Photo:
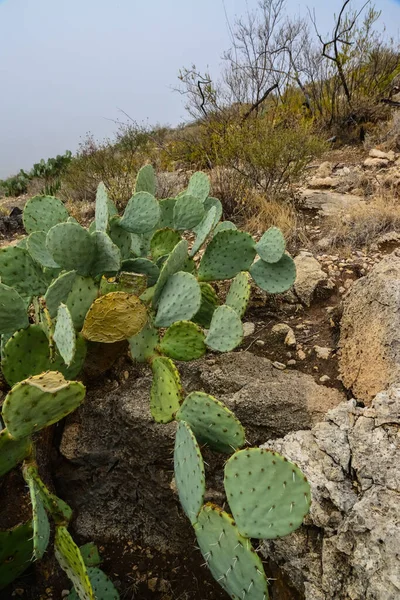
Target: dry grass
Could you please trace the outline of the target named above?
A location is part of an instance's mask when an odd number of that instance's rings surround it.
[[[376,243],[383,234],[390,232],[400,232],[400,201],[396,198],[392,196],[383,194],[369,203],[352,207],[338,223],[338,217],[332,217],[327,220],[325,226],[325,235],[331,239],[331,249],[345,248],[358,249],[368,249],[372,244]]]
[[[378,123],[371,133],[367,135],[364,144],[365,150],[370,150],[373,148],[378,147],[384,151],[392,150],[397,152],[400,151],[400,113],[395,111],[394,111],[391,119],[378,122]]]

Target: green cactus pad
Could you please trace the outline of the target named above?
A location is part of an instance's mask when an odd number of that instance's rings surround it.
[[[40,559],[43,557],[48,545],[50,536],[50,526],[46,511],[42,499],[40,490],[37,485],[35,480],[29,476],[29,470],[24,470],[24,476],[29,488],[32,510],[33,540],[33,555],[35,559]]]
[[[97,297],[99,292],[98,283],[97,285],[91,277],[76,276],[66,302],[76,329],[81,331],[87,312],[92,304]]]
[[[151,194],[145,191],[141,191],[134,194],[129,201],[125,209],[124,214],[120,222],[121,227],[132,233],[141,234],[152,231],[156,226],[160,218],[160,210],[158,202]]]
[[[288,290],[294,283],[296,279],[296,267],[292,258],[285,253],[282,258],[277,262],[273,263],[268,263],[260,259],[253,264],[249,270],[253,279],[258,286],[265,291],[272,294],[282,293]]]
[[[204,203],[209,195],[210,189],[210,181],[208,177],[204,172],[198,171],[193,174],[190,179],[187,190],[187,194],[192,195],[203,203]]]
[[[213,315],[208,333],[205,342],[207,346],[213,350],[221,352],[228,352],[239,346],[243,338],[243,326],[239,315],[234,309],[226,305],[222,305],[216,309]]]
[[[229,221],[223,221],[216,226],[213,233],[214,236],[223,231],[230,230],[237,230],[237,227],[233,222]]]
[[[48,370],[55,370],[59,371],[68,379],[72,379],[77,376],[83,366],[86,355],[86,343],[82,336],[79,334],[76,341],[76,350],[74,360],[69,368],[57,353],[52,362],[50,355],[49,341],[45,333],[40,325],[30,325],[28,328],[18,331],[8,340],[3,349],[2,369],[4,376],[9,384],[11,386],[31,376],[36,375]]]
[[[198,225],[203,218],[205,213],[203,204],[200,200],[193,196],[186,194],[176,199],[173,215],[174,224],[174,228],[178,230],[187,230],[192,229]]]
[[[102,277],[100,284],[100,295],[104,295],[110,293],[110,292],[121,291],[139,296],[141,294],[147,289],[147,278],[145,275],[123,271],[116,277],[108,278]]]
[[[159,342],[158,331],[149,323],[136,335],[128,339],[132,358],[137,361],[142,363],[147,361],[157,354],[156,349]]]
[[[252,538],[274,539],[290,534],[302,524],[304,518],[308,512],[311,502],[311,495],[309,483],[298,467],[279,454],[271,451],[258,448],[249,448],[235,453],[226,463],[224,483],[228,501],[238,528],[242,535]]]
[[[135,233],[130,233],[131,239],[131,249],[130,256],[132,255],[136,257],[147,257],[150,251],[150,241],[153,234],[153,230],[145,234],[140,235]]]
[[[178,426],[176,434],[174,453],[174,466],[175,480],[179,496],[180,502],[185,513],[193,525],[196,523],[200,511],[204,502],[205,488],[205,474],[203,461],[197,441],[189,425],[185,422],[181,421]]]
[[[72,517],[72,509],[61,499],[50,492],[40,477],[36,466],[30,465],[24,465],[23,470],[24,476],[26,480],[30,479],[34,481],[42,502],[47,512],[50,514],[56,525],[67,525]]]
[[[156,193],[156,189],[157,185],[155,172],[152,165],[149,164],[144,166],[139,170],[136,178],[135,189],[135,193],[140,192],[147,192],[155,197]]]
[[[11,437],[7,429],[3,429],[0,433],[0,477],[1,477],[16,466],[29,455],[32,450],[32,445],[29,438],[25,438],[20,440],[16,440]]]
[[[249,276],[247,272],[240,272],[233,280],[226,298],[226,305],[234,309],[240,317],[243,317],[250,297],[250,291]]]
[[[217,209],[216,210],[214,222],[213,227],[216,227],[222,217],[223,211],[222,203],[221,203],[219,199],[211,197],[209,197],[205,200],[204,205],[205,211],[209,211],[213,208]]]
[[[90,274],[92,263],[95,255],[96,245],[90,233],[80,225],[75,223],[61,223],[51,228],[47,234],[46,243],[48,250],[56,262],[64,269],[68,271],[75,270],[81,275],[85,276]]]
[[[43,231],[47,233],[52,227],[60,223],[66,222],[69,217],[69,213],[62,202],[56,198],[51,196],[35,196],[26,203],[23,213],[23,221],[26,232],[29,234],[36,231]]]
[[[203,327],[208,329],[211,323],[212,317],[215,311],[219,304],[219,300],[217,295],[214,289],[209,283],[200,282],[201,296],[201,302],[200,309],[192,319],[196,323]]]
[[[285,239],[280,229],[276,227],[270,227],[263,235],[260,240],[256,245],[257,252],[261,259],[269,263],[276,263],[281,259],[285,251],[286,244]]]
[[[256,252],[253,239],[250,234],[236,230],[225,230],[215,235],[208,245],[200,263],[198,275],[199,275],[199,280],[204,281],[229,279],[235,276],[241,271],[245,271],[249,269],[254,259]]]
[[[206,347],[204,341],[205,337],[201,329],[195,324],[189,321],[177,321],[170,326],[166,331],[160,343],[160,349],[163,354],[175,360],[188,361],[198,359],[206,353]]]
[[[181,271],[172,275],[168,280],[162,291],[158,304],[158,308],[154,324],[158,327],[167,327],[176,321],[185,320],[190,320],[199,310],[201,303],[201,291],[198,283],[195,277],[189,273]]]
[[[99,298],[93,303],[86,316],[82,330],[82,335],[87,339],[95,342],[112,343],[130,338],[138,333],[145,325],[147,321],[147,311],[145,306],[137,296],[123,292],[112,292]]]
[[[26,306],[26,304],[16,290],[0,282],[0,333],[5,334],[14,333],[16,330],[26,328],[29,324]]]
[[[181,240],[174,248],[162,266],[159,277],[156,284],[153,297],[153,306],[157,306],[163,289],[169,278],[177,272],[182,270],[188,258],[188,244],[186,240]]]
[[[153,260],[156,261],[162,256],[169,254],[173,249],[180,241],[181,237],[177,231],[168,228],[164,228],[156,231],[152,237],[150,244],[151,255]]]
[[[121,254],[118,246],[114,244],[109,236],[104,231],[97,231],[92,234],[96,250],[94,259],[91,268],[91,273],[93,277],[100,275],[117,273],[121,267]]]
[[[70,271],[59,275],[59,277],[52,282],[46,291],[45,298],[46,305],[50,315],[53,319],[56,316],[59,305],[66,302],[76,277],[76,271]]]
[[[118,215],[118,210],[114,202],[109,198],[108,201],[108,208],[109,218],[110,220],[113,216]]]
[[[152,416],[156,422],[165,423],[172,421],[176,412],[179,408],[182,392],[179,374],[173,363],[169,358],[163,357],[156,357],[151,363],[153,378],[150,399],[150,407]]]
[[[216,580],[233,600],[268,600],[268,585],[262,562],[254,550],[249,539],[241,536],[231,516],[218,507],[207,503],[202,509],[199,515],[198,520],[194,527],[199,547],[213,576]]]
[[[19,247],[13,246],[8,246],[0,250],[0,275],[2,283],[14,288],[24,300],[33,296],[41,295],[45,293],[47,287],[44,275],[41,269],[33,260],[27,251]]]
[[[127,231],[120,226],[120,217],[116,215],[111,218],[109,224],[109,236],[114,244],[119,248],[121,255],[122,260],[127,259],[131,256],[132,234]]]
[[[108,195],[107,190],[103,182],[100,182],[97,188],[95,208],[95,225],[96,231],[106,232],[107,231],[109,216],[109,212]]]
[[[33,542],[32,537],[33,533],[32,524],[30,521],[24,524],[19,525],[8,531],[0,531],[0,590],[4,589],[30,566],[32,558],[33,548]]]
[[[69,578],[72,582],[80,600],[96,600],[89,578],[87,570],[83,559],[78,547],[74,542],[66,527],[57,525],[56,529],[54,545],[55,549],[55,555],[61,567],[66,573]]]
[[[80,547],[80,552],[85,563],[86,567],[96,567],[100,565],[102,561],[98,548],[93,542],[89,542]]]
[[[92,567],[88,567],[87,571],[93,590],[96,600],[120,600],[120,597],[116,589],[113,584],[103,571],[97,568]],[[68,596],[66,600],[80,600],[74,588]],[[82,546],[81,548],[81,554],[82,552]]]
[[[224,404],[212,396],[202,392],[192,392],[185,399],[176,416],[176,419],[186,421],[190,426],[200,444],[208,444],[214,451],[230,454],[245,444],[245,431],[239,420],[235,416]]]
[[[65,304],[60,304],[57,314],[57,319],[53,339],[57,346],[59,353],[68,367],[70,366],[74,358],[76,350],[76,335],[74,326],[70,312]]]
[[[46,245],[46,233],[43,231],[35,231],[28,236],[27,243],[27,249],[32,259],[42,267],[46,267],[52,269],[58,269],[59,265],[55,261],[49,252]]]
[[[144,258],[136,258],[134,259],[130,259],[123,261],[122,266],[122,270],[124,271],[141,274],[147,276],[147,283],[150,287],[154,285],[157,281],[160,273],[160,269],[155,263],[148,259]]]
[[[205,215],[203,219],[195,229],[196,237],[195,241],[189,254],[192,258],[195,255],[204,243],[211,232],[214,226],[216,215],[216,208],[212,207]]]
[[[166,227],[174,229],[174,209],[176,201],[176,198],[167,198],[159,201],[160,211],[160,219],[157,227],[160,229]]]
[[[49,371],[40,375],[33,376],[15,385],[7,395],[3,405],[2,416],[5,424],[12,438],[19,439],[28,436],[37,431],[58,421],[77,408],[83,400],[85,395],[85,387],[80,383],[65,380],[61,373],[56,371]]]

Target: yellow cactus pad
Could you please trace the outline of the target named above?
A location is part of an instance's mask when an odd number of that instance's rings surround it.
[[[124,340],[133,336],[140,332],[147,322],[147,314],[146,307],[137,296],[123,292],[111,292],[95,300],[88,312],[85,319],[82,331],[83,336],[87,339],[92,341],[106,343],[111,343]]]

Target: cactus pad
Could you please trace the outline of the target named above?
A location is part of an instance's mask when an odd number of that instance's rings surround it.
[[[198,171],[193,174],[190,179],[187,190],[187,194],[192,195],[203,203],[204,203],[208,196],[210,191],[210,181],[208,177],[204,172]]]
[[[195,324],[189,321],[177,321],[168,328],[163,337],[160,344],[160,349],[163,354],[173,359],[183,361],[188,361],[197,359],[204,355],[206,351],[206,347],[204,341],[205,337],[201,329]]]
[[[180,502],[186,515],[194,526],[196,522],[200,511],[204,502],[205,488],[205,474],[203,461],[197,441],[189,425],[185,422],[181,421],[178,426],[176,434],[174,453],[174,464],[175,480],[178,491]]]
[[[96,247],[94,240],[89,232],[83,227],[76,223],[61,223],[51,228],[47,233],[46,244],[49,252],[55,261],[64,269],[68,271],[75,270],[81,275],[85,276],[90,274],[92,262],[95,255]]]
[[[125,209],[124,214],[120,222],[121,227],[132,233],[141,234],[152,231],[156,226],[159,221],[160,215],[160,210],[158,202],[153,195],[145,191],[141,191],[134,194],[129,201]]]
[[[56,529],[54,547],[55,545],[55,555],[61,567],[66,573],[73,584],[80,600],[95,600],[95,596],[89,579],[86,567],[78,547],[74,542],[66,527],[57,525]]]
[[[96,567],[101,564],[102,560],[97,547],[93,542],[89,542],[80,547],[80,552],[85,563],[86,567]]]
[[[25,458],[30,454],[32,447],[30,439],[26,438],[20,440],[16,440],[11,437],[7,429],[3,429],[0,433],[0,477],[1,477],[20,463]]]
[[[31,521],[24,524],[19,525],[8,531],[0,531],[0,590],[4,589],[30,566],[32,557],[33,547],[32,535],[33,533]]]
[[[76,329],[80,330],[82,327],[87,313],[90,307],[98,295],[98,286],[91,277],[76,276],[66,302],[66,304],[69,310]]]
[[[201,296],[201,302],[200,309],[192,319],[196,323],[202,326],[202,327],[209,328],[212,318],[213,314],[215,310],[219,304],[219,300],[217,295],[214,289],[209,283],[200,282]]]
[[[59,353],[68,367],[70,366],[74,358],[76,350],[76,335],[74,326],[70,312],[65,304],[60,304],[57,314],[57,319],[53,339],[57,346]]]
[[[267,581],[262,562],[255,552],[249,539],[241,536],[232,518],[218,507],[206,503],[201,511],[197,522],[194,527],[200,549],[213,576],[233,600],[269,600]]]
[[[46,233],[43,231],[36,231],[31,233],[27,239],[27,249],[32,259],[42,267],[46,267],[52,269],[58,269],[59,265],[55,261],[49,252],[46,246]]]
[[[120,600],[120,597],[116,589],[113,584],[103,571],[94,567],[88,567],[87,571],[89,578],[96,600]],[[74,588],[68,596],[66,600],[80,600]]]
[[[250,291],[249,276],[247,272],[240,272],[233,280],[226,298],[226,305],[234,309],[240,317],[243,317],[250,297]]]
[[[3,334],[13,333],[19,329],[26,328],[29,324],[27,313],[26,305],[24,301],[15,289],[0,282],[0,305],[1,309],[0,314],[0,333]]]
[[[96,231],[92,234],[95,246],[95,254],[91,269],[91,274],[95,277],[99,275],[117,273],[121,267],[121,254],[118,246],[114,244],[110,237],[104,231]]]
[[[215,398],[203,392],[192,392],[186,398],[179,410],[176,416],[177,420],[184,420],[189,424],[197,439],[202,444],[208,444],[213,450],[229,454],[241,447],[245,442],[245,431],[239,420],[235,416],[224,404]]]
[[[40,268],[33,260],[27,251],[19,247],[13,246],[8,246],[0,250],[0,275],[2,283],[14,288],[21,296],[24,300],[34,296],[41,295],[45,293],[47,287],[43,273]]]
[[[300,526],[309,509],[311,501],[310,488],[308,481],[298,467],[279,454],[258,448],[249,448],[235,453],[226,463],[224,483],[228,501],[238,528],[242,535],[254,538],[272,539],[290,534]]]
[[[107,231],[109,216],[109,210],[108,197],[107,190],[103,182],[100,182],[97,188],[95,208],[95,227],[96,231],[106,232]]]
[[[165,261],[160,272],[160,275],[157,281],[153,297],[153,305],[156,307],[159,301],[162,291],[170,276],[177,272],[182,270],[188,258],[188,244],[186,240],[181,240],[174,248],[173,250]]]
[[[124,271],[141,274],[147,276],[147,282],[148,286],[153,286],[157,281],[160,273],[160,269],[155,263],[150,260],[146,258],[137,258],[133,259],[129,259],[122,262],[122,268]]]
[[[49,542],[50,534],[50,526],[46,511],[43,503],[40,490],[37,485],[35,480],[29,476],[29,470],[24,470],[24,476],[29,488],[32,510],[33,540],[33,555],[35,559],[41,559],[46,551]]]
[[[164,227],[173,228],[174,226],[174,216],[173,218],[174,211],[174,207],[176,202],[176,198],[167,198],[159,201],[160,211],[160,219],[157,227],[160,228],[166,228]]]
[[[30,479],[35,482],[36,487],[40,495],[42,503],[47,511],[52,517],[52,518],[57,525],[65,525],[72,519],[72,509],[61,499],[50,492],[43,482],[38,473],[37,467],[30,465],[24,465],[23,470],[24,476],[26,480]]]
[[[190,252],[191,257],[195,255],[204,243],[212,230],[214,226],[216,215],[216,208],[212,207],[205,215],[201,222],[195,227],[196,238]]]
[[[158,305],[158,308],[154,324],[158,327],[167,327],[176,321],[183,320],[190,320],[199,310],[201,303],[201,291],[198,283],[195,277],[189,273],[181,271],[172,275],[168,280],[161,293]]]
[[[256,245],[257,252],[263,260],[269,263],[276,263],[281,259],[285,251],[285,247],[286,245],[284,237],[280,229],[276,227],[270,227],[263,235],[260,240]]]
[[[198,225],[203,218],[205,213],[203,203],[197,198],[187,194],[177,197],[173,214],[174,228],[178,230],[185,230],[192,229],[197,225]]]
[[[137,334],[145,325],[147,321],[147,313],[145,305],[134,295],[128,294],[124,292],[112,292],[99,298],[93,303],[86,316],[82,330],[82,334],[86,339],[97,342],[110,343],[121,341]]]
[[[167,228],[157,230],[153,235],[150,243],[150,247],[152,258],[155,262],[162,256],[169,254],[173,249],[180,241],[181,237],[178,232],[168,228]]]
[[[156,348],[159,342],[158,331],[148,322],[145,327],[137,334],[129,339],[130,351],[133,359],[139,362],[145,362],[156,355]]]
[[[40,375],[33,376],[15,385],[7,395],[3,405],[2,416],[5,424],[12,438],[19,439],[28,436],[37,431],[58,421],[77,408],[83,400],[85,395],[85,387],[79,382],[66,381],[60,372],[49,371]]]
[[[285,292],[294,284],[296,277],[296,267],[292,258],[285,253],[282,258],[277,262],[273,263],[268,263],[260,259],[252,265],[252,266],[249,270],[253,279],[258,286],[265,291],[272,294],[281,293]]]
[[[142,167],[138,172],[136,179],[135,188],[135,192],[147,192],[155,197],[157,184],[156,177],[154,169],[152,165],[149,164]]]
[[[113,243],[119,248],[121,255],[122,260],[129,258],[131,254],[132,234],[127,231],[120,226],[120,217],[116,215],[111,218],[109,224],[109,235]]]
[[[214,236],[208,245],[200,263],[199,272],[199,280],[204,281],[229,279],[235,276],[241,271],[245,271],[249,269],[254,259],[256,252],[253,239],[248,233],[236,230],[219,231],[220,232]]]
[[[176,368],[170,359],[165,357],[156,357],[151,363],[153,378],[151,390],[150,401],[151,414],[156,422],[165,423],[172,421],[176,412],[179,408],[182,393],[179,374]]]
[[[205,211],[209,211],[213,208],[215,208],[215,216],[214,223],[213,227],[216,227],[222,217],[223,213],[223,209],[222,204],[219,199],[213,197],[209,197],[205,200],[204,205]]]
[[[28,328],[18,331],[8,340],[3,349],[2,370],[5,378],[11,387],[20,381],[34,375],[38,375],[43,372],[49,370],[58,370],[68,379],[76,377],[82,368],[86,355],[86,343],[82,336],[79,334],[76,342],[76,351],[74,360],[70,367],[67,367],[61,357],[56,355],[54,361],[51,361],[49,343],[47,337],[40,325],[30,325]]]
[[[53,319],[56,316],[59,305],[66,302],[76,277],[76,271],[70,271],[59,275],[60,276],[53,281],[46,291],[45,298],[46,305],[50,315]]]
[[[217,307],[213,315],[208,333],[205,342],[207,346],[213,350],[221,352],[230,352],[240,344],[243,338],[243,326],[239,315],[234,309],[225,305]]]
[[[69,214],[63,203],[55,197],[49,196],[36,196],[27,201],[23,213],[23,221],[26,232],[29,234],[36,231],[43,231],[47,233],[53,226],[67,221]]]
[[[222,222],[218,224],[215,228],[214,233],[213,231],[214,236],[218,233],[222,231],[231,230],[237,230],[237,227],[233,222],[229,221],[222,221]]]
[[[141,294],[147,289],[147,278],[145,275],[122,271],[117,277],[107,278],[103,276],[100,283],[100,295],[104,295],[116,291],[120,291],[139,296]]]

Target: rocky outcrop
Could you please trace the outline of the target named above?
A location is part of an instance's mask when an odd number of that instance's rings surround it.
[[[339,344],[340,352],[339,366],[343,383],[347,388],[352,390],[355,397],[369,403],[379,391],[386,389],[392,384],[400,381],[400,253],[396,251],[373,267],[367,276],[356,281],[352,286],[345,300],[341,326],[341,332]]]
[[[300,466],[310,481],[312,492],[312,507],[305,525],[288,537],[263,543],[263,553],[276,561],[297,588],[305,594],[305,600],[397,600],[400,596],[400,468],[399,464],[400,388],[393,388],[377,395],[370,408],[359,408],[354,400],[342,404],[328,413],[325,419],[311,430],[292,433],[282,439],[268,442],[265,446],[281,452]]]

